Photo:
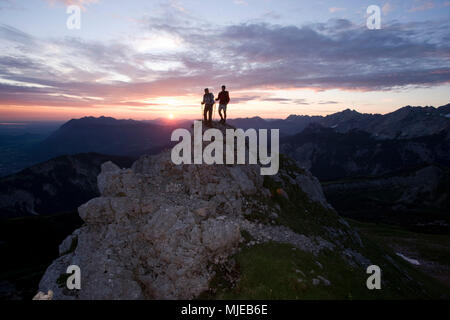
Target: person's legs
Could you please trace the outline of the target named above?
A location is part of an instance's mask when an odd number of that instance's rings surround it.
[[[212,105],[205,105],[204,110],[204,114],[203,112],[204,118],[204,123],[207,125],[211,124],[212,120]]]
[[[218,111],[219,115],[221,119],[220,121],[223,121],[222,111],[222,107],[220,104]]]
[[[208,121],[210,125],[212,122],[212,115],[213,107],[211,104],[208,109],[208,116],[209,118]]]
[[[224,116],[222,120],[225,124],[226,120],[226,116],[227,118],[226,113],[227,109],[227,105],[223,104],[224,105],[221,105],[222,110],[223,108]]]
[[[221,104],[220,106],[219,104],[219,114],[221,118],[221,122],[224,123],[226,119],[226,105]],[[224,114],[223,116],[221,112],[221,111],[223,110]]]
[[[207,121],[207,115],[208,107],[209,106],[205,105],[203,110],[204,122],[206,125]]]

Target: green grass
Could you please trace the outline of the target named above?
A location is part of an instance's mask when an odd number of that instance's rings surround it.
[[[269,176],[265,176],[264,181],[264,186],[271,191],[272,197],[269,199],[258,199],[259,201],[264,202],[270,207],[279,207],[278,218],[274,220],[278,224],[286,226],[295,232],[309,236],[319,236],[327,240],[334,240],[329,238],[329,234],[325,228],[339,229],[345,232],[349,231],[340,223],[338,214],[334,211],[324,207],[320,204],[310,200],[310,197],[297,185],[286,182],[288,176],[293,176],[294,170],[294,164],[288,159],[280,160],[280,176],[284,179],[280,182]],[[345,240],[351,238],[343,236],[341,239],[342,243],[349,247],[354,247],[354,242]],[[264,213],[253,213],[252,219],[256,215],[261,217],[259,220],[264,223],[267,223]],[[288,199],[277,191],[281,189],[288,195]],[[297,172],[302,174],[302,171]]]
[[[298,185],[288,183],[289,176],[294,177],[298,168],[288,158],[281,158],[280,173],[281,181],[266,176],[263,185],[271,191],[271,197],[255,197],[257,204],[246,218],[268,224],[275,220],[276,224],[287,226],[295,232],[309,236],[319,236],[336,244],[336,239],[330,239],[330,234],[325,228],[332,229],[339,235],[339,242],[343,247],[335,251],[325,250],[317,256],[286,244],[272,242],[248,247],[243,245],[238,253],[230,259],[228,264],[215,266],[216,275],[210,283],[210,290],[199,296],[200,299],[370,299],[444,299],[450,297],[450,292],[448,288],[411,265],[382,244],[379,239],[372,234],[360,234],[364,245],[362,249],[352,238],[351,230],[339,222],[340,217],[333,211],[311,201]],[[342,248],[350,248],[360,253],[374,264],[380,266],[382,273],[382,290],[368,290],[365,282],[369,276],[366,272],[366,266],[351,264],[342,254]],[[312,280],[317,278],[318,274],[331,282],[330,287],[323,284],[314,285]],[[247,243],[252,239],[246,232],[243,236]],[[275,219],[269,214],[275,210],[279,216]],[[446,254],[445,250],[441,253],[435,252],[431,254]],[[277,192],[281,187],[284,192]]]
[[[232,258],[234,265],[233,269],[225,268],[217,268],[215,277],[210,284],[211,290],[198,298],[203,299],[332,299],[346,300],[361,299],[433,299],[446,298],[450,296],[448,291],[433,279],[426,276],[395,256],[391,256],[396,265],[391,264],[385,257],[386,253],[379,247],[372,243],[368,243],[368,250],[372,251],[372,258],[382,268],[382,290],[368,290],[366,286],[366,280],[368,276],[365,269],[358,266],[352,267],[345,259],[335,252],[327,251],[315,256],[286,244],[272,242],[249,247],[245,247]],[[331,285],[327,286],[322,283],[314,285],[311,280],[319,275],[330,281]],[[234,277],[238,279],[234,285],[230,285],[229,279]]]
[[[397,226],[382,224],[360,222],[348,219],[349,223],[374,241],[387,245],[395,243],[401,246],[408,247],[417,252],[425,259],[450,265],[450,235],[446,234],[430,234],[413,232]]]
[[[296,232],[308,235],[318,235],[323,233],[323,226],[336,226],[338,218],[335,212],[325,208],[321,205],[310,200],[309,196],[298,186],[287,182],[289,176],[295,178],[295,174],[304,174],[304,170],[300,168],[289,158],[280,155],[280,168],[279,175],[283,181],[278,181],[269,176],[264,176],[264,187],[270,190],[272,196],[269,199],[260,197],[255,199],[271,208],[279,207],[281,209],[278,213],[279,217],[273,220],[278,224],[285,225]],[[273,219],[266,216],[267,212],[260,212],[256,211],[251,214],[249,219],[258,220],[265,223]],[[280,191],[282,190],[288,197],[287,199]]]
[[[317,256],[286,244],[273,242],[255,245],[250,247],[243,245],[238,253],[229,260],[228,264],[215,266],[216,274],[210,283],[210,289],[198,297],[202,299],[337,299],[341,300],[370,299],[449,299],[450,293],[449,288],[427,275],[399,257],[388,247],[384,246],[380,239],[386,239],[386,233],[393,235],[399,234],[397,229],[386,229],[371,233],[359,232],[365,247],[361,248],[352,238],[351,230],[339,222],[340,217],[333,211],[311,201],[298,185],[288,183],[289,176],[294,177],[297,169],[289,159],[281,158],[280,173],[281,181],[265,176],[264,186],[271,191],[271,197],[258,196],[254,199],[256,204],[247,219],[268,224],[274,220],[276,224],[287,226],[295,232],[312,237],[319,236],[336,244],[336,239],[330,239],[330,234],[327,230],[333,229],[338,236],[341,248],[334,251],[324,250]],[[382,272],[382,290],[367,290],[366,281],[369,276],[366,272],[367,266],[351,264],[342,254],[342,248],[350,248],[360,253],[372,263],[379,266]],[[322,283],[314,286],[313,281],[319,275],[330,281],[331,285],[327,286]],[[429,254],[437,256],[448,253],[437,248]],[[252,239],[246,232],[243,236],[247,243]],[[272,211],[278,212],[277,219],[270,216]],[[448,242],[448,238],[444,236],[438,240]],[[430,246],[423,246],[425,251]],[[277,192],[281,188],[284,192]]]
[[[433,234],[413,232],[397,226],[383,224],[367,223],[360,222],[348,219],[351,225],[373,242],[376,242],[387,250],[395,251],[399,250],[403,253],[412,254],[421,261],[425,261],[432,262],[430,269],[428,266],[418,267],[419,269],[439,278],[439,269],[433,268],[433,266],[443,266],[447,273],[450,269],[450,235],[446,234]],[[448,273],[446,276],[447,280],[450,276]],[[448,280],[443,283],[449,284]]]
[[[364,274],[356,272],[339,257],[331,253],[317,257],[312,254],[298,250],[287,244],[273,243],[267,243],[244,249],[234,257],[241,276],[234,288],[227,288],[218,292],[216,298],[221,299],[347,299],[352,296],[358,296],[366,291],[365,286]],[[311,280],[319,275],[332,282],[329,287],[322,283],[314,286]],[[316,261],[327,267],[322,269]]]

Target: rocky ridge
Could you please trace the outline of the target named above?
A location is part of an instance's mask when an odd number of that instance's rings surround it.
[[[100,195],[79,207],[78,211],[85,224],[66,239],[60,246],[60,257],[49,266],[39,285],[39,290],[43,292],[53,291],[53,299],[192,299],[208,289],[209,283],[215,274],[214,266],[222,263],[239,250],[246,241],[242,235],[247,232],[253,239],[246,246],[269,241],[290,244],[301,250],[315,254],[325,250],[333,250],[341,253],[352,264],[366,265],[370,261],[357,251],[362,245],[361,238],[334,211],[324,198],[319,182],[310,173],[295,166],[293,161],[284,160],[285,165],[276,176],[269,178],[261,176],[259,165],[174,165],[170,159],[170,150],[154,156],[144,156],[135,162],[130,169],[121,169],[111,161],[103,164],[97,181]],[[304,226],[294,230],[283,219],[283,209],[272,200],[277,197],[293,203],[292,197],[300,194],[305,207],[298,208],[298,221],[305,215]],[[66,268],[73,264],[81,266],[82,290],[69,291],[65,288]],[[222,131],[228,127],[215,124]]]

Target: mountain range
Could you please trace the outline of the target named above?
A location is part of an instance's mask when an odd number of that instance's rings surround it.
[[[376,199],[381,195],[372,187],[375,181],[386,181],[386,177],[396,177],[399,172],[415,172],[418,168],[431,167],[439,168],[442,181],[446,181],[446,171],[450,166],[450,104],[438,108],[430,107],[404,107],[389,114],[362,114],[348,109],[328,116],[302,116],[292,115],[282,120],[266,120],[258,117],[233,119],[228,121],[241,128],[279,128],[281,133],[281,152],[295,160],[299,166],[311,171],[324,185],[331,204],[344,214],[355,216],[355,207],[366,207],[342,199],[350,199],[354,189],[349,181],[358,180],[358,188],[366,190],[366,197]],[[113,160],[120,164],[129,165],[131,160],[142,154],[155,154],[171,145],[170,134],[176,127],[190,128],[191,121],[165,121],[161,119],[152,121],[118,120],[108,117],[87,117],[68,121],[46,138],[40,140],[30,148],[27,141],[29,154],[41,163],[13,175],[1,178],[0,215],[4,217],[54,213],[73,210],[84,201],[96,194],[95,181],[101,163],[107,160]],[[414,195],[416,189],[427,189],[427,179],[412,179],[409,184],[403,184],[402,188]],[[448,211],[448,201],[436,201],[434,206],[428,207],[435,213],[422,216],[433,219]],[[380,201],[378,208],[403,208],[396,213],[415,212],[411,206],[399,206],[397,201]],[[427,199],[436,199],[441,195],[449,192],[446,183],[442,182],[439,188],[430,189]],[[330,188],[332,182],[340,186],[338,194],[334,194],[336,188]],[[377,217],[367,212],[366,217]],[[408,219],[393,219],[401,222]],[[358,217],[365,216],[358,213]]]
[[[64,124],[43,141],[34,147],[33,152],[39,157],[44,159],[60,155],[90,152],[113,155],[117,155],[138,156],[145,153],[153,153],[159,151],[164,147],[170,144],[170,135],[174,127],[134,120],[119,120],[109,117],[85,117],[80,119],[72,119]]]
[[[326,127],[332,128],[338,132],[344,133],[354,129],[367,132],[379,139],[404,139],[435,134],[449,127],[450,125],[450,103],[437,108],[433,107],[419,107],[406,106],[395,111],[385,114],[367,114],[348,109],[325,116],[317,116],[291,115],[285,119],[267,120],[258,117],[233,119],[228,122],[234,126],[245,129],[250,128],[256,128],[279,129],[282,136],[292,135],[302,131],[309,125],[313,123]]]
[[[436,133],[408,138],[379,139],[368,132],[354,129],[341,133],[332,128],[327,128],[317,124],[311,124],[300,133],[281,139],[280,148],[281,152],[295,159],[299,165],[308,169],[322,181],[341,179],[353,177],[371,177],[411,168],[426,164],[437,164],[450,167],[450,126]]]
[[[37,215],[48,215],[73,212],[82,203],[99,194],[96,181],[102,163],[112,160],[122,167],[129,167],[134,158],[115,156],[110,156],[93,153],[82,154],[61,156],[33,166],[13,175],[0,178],[0,217],[4,218]]]
[[[62,155],[92,152],[103,154],[138,157],[143,154],[154,154],[172,145],[170,134],[175,128],[189,128],[192,122],[183,120],[178,121],[159,119],[150,121],[120,120],[109,117],[86,117],[79,119],[73,119],[65,123],[49,134],[42,130],[37,134],[28,127],[21,131],[16,128],[14,133],[8,131],[0,132],[0,150],[5,156],[0,159],[0,175],[5,175],[17,172],[31,165]],[[280,129],[280,134],[283,138],[297,134],[313,124],[332,129],[337,132],[344,133],[354,130],[368,132],[375,140],[396,139],[408,139],[437,134],[449,127],[450,123],[450,104],[438,108],[430,107],[415,107],[407,106],[387,114],[365,114],[349,109],[326,116],[313,116],[291,115],[285,119],[266,120],[259,117],[230,119],[228,122],[235,127],[245,129],[251,128],[260,129]]]

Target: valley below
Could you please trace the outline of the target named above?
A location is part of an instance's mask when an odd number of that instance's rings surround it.
[[[397,226],[383,224],[360,222],[348,218],[349,223],[353,226],[363,235],[386,248],[390,251],[396,254],[398,253],[411,259],[417,260],[419,264],[413,267],[434,278],[444,285],[450,288],[450,235],[447,233],[430,233],[416,232]]]

